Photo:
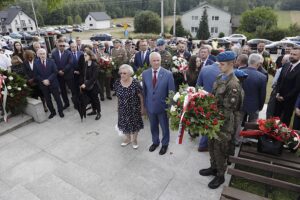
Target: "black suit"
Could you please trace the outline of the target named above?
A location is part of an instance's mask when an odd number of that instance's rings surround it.
[[[300,63],[291,70],[291,65],[288,63],[283,66],[283,67],[277,83],[276,89],[276,93],[277,93],[284,98],[284,102],[280,102],[276,99],[275,115],[280,117],[281,121],[289,125],[293,112],[296,100],[300,91]]]
[[[71,91],[72,95],[72,100],[74,101],[76,94],[74,82],[74,69],[72,63],[73,65],[73,57],[71,52],[67,50],[66,50],[61,54],[61,58],[60,55],[59,50],[55,50],[52,54],[52,58],[54,59],[58,71],[62,70],[65,74],[62,76],[58,74],[59,75],[57,75],[60,87],[62,99],[63,99],[65,106],[69,106],[69,100],[67,95],[66,84]]]
[[[59,84],[57,78],[57,69],[56,65],[51,59],[47,59],[46,62],[45,67],[42,63],[40,59],[38,59],[34,64],[34,74],[38,82],[38,84],[43,94],[46,101],[48,107],[51,113],[56,113],[55,108],[54,110],[53,104],[51,100],[51,92],[57,104],[57,108],[59,113],[63,112],[62,102],[59,93]],[[43,80],[47,80],[51,81],[49,86],[45,86],[42,82]]]

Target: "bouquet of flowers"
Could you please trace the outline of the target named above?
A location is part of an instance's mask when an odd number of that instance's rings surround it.
[[[298,132],[294,130],[289,128],[286,124],[282,123],[278,117],[272,117],[274,118],[266,119],[259,119],[258,122],[259,130],[249,131],[241,131],[240,135],[243,136],[258,136],[267,135],[272,138],[279,141],[284,143],[284,147],[285,147],[292,151],[298,151],[299,153],[300,141],[299,133]]]
[[[189,87],[184,84],[175,95],[172,91],[169,95],[167,102],[170,106],[170,109],[167,110],[170,121],[170,125],[172,130],[178,130],[178,143],[181,144],[185,128],[188,129],[193,135],[198,136],[199,134],[203,135],[207,135],[210,139],[215,138],[217,139],[220,129],[224,122],[224,117],[219,109],[218,111],[215,97],[200,88]]]
[[[4,108],[4,114],[6,115],[7,112],[10,111],[14,114],[21,112],[26,105],[27,101],[26,102],[26,97],[29,95],[30,91],[26,83],[26,80],[20,76],[18,74],[2,70],[0,70],[1,88],[0,86],[1,92],[0,90],[1,94],[0,99],[2,103],[2,107]]]
[[[144,71],[149,68],[146,62],[143,67],[138,68],[138,69],[134,74],[133,78],[134,78],[139,81],[141,82],[142,80],[142,75],[143,71]]]
[[[183,73],[187,71],[188,69],[188,61],[185,59],[181,57],[173,56],[172,61],[173,59],[173,65],[171,69],[172,72],[175,73]]]
[[[106,74],[107,75],[111,75],[113,67],[113,65],[112,58],[108,56],[103,56],[99,58],[99,62],[98,60],[101,70],[104,70]]]

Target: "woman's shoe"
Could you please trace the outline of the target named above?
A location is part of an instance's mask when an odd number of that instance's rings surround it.
[[[135,133],[131,135],[131,137],[132,145],[133,149],[137,149],[139,146],[137,143],[137,135],[139,134]]]
[[[131,139],[130,134],[126,134],[126,138],[121,144],[122,147],[124,147],[131,143]]]
[[[97,115],[95,119],[95,120],[99,120],[101,118],[101,114],[99,113],[97,113]]]

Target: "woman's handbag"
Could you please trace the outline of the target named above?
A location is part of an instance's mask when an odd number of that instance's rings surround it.
[[[267,135],[261,135],[263,136],[259,136],[258,141],[257,147],[257,151],[261,153],[265,153],[278,156],[281,155],[283,148],[283,143],[280,141],[276,140],[272,138]]]

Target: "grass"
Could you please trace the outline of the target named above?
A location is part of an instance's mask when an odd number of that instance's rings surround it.
[[[275,11],[278,17],[278,27],[281,28],[288,28],[291,24],[298,23],[300,26],[300,11]]]

